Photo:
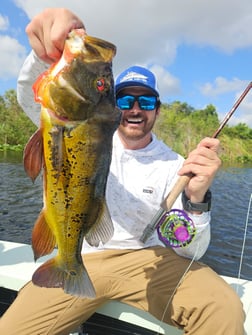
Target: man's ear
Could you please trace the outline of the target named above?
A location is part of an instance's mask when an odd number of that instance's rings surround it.
[[[157,107],[156,110],[156,116],[159,116],[160,114],[160,107]]]

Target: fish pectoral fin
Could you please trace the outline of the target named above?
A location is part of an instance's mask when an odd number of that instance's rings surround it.
[[[86,241],[92,246],[98,246],[100,242],[105,243],[109,241],[112,237],[114,232],[114,226],[106,203],[104,200],[101,213],[93,227],[88,233],[85,237]]]
[[[27,144],[26,145],[24,150],[24,154],[23,159],[25,172],[27,173],[27,175],[32,179],[33,183],[40,172],[43,164],[43,142],[42,133],[41,129],[38,129],[31,137]]]
[[[42,210],[36,222],[35,223],[32,233],[32,245],[34,256],[35,261],[40,257],[51,253],[53,250],[56,244],[56,239],[54,235],[46,222],[43,210]]]

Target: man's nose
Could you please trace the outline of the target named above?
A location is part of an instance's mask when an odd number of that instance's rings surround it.
[[[133,112],[140,112],[138,111],[142,109],[140,107],[138,101],[135,101],[131,110]]]

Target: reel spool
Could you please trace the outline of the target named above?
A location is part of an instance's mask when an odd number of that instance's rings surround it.
[[[159,238],[165,245],[176,248],[179,247],[184,247],[191,243],[196,234],[196,229],[192,220],[185,211],[176,209],[164,213],[159,222],[157,226],[157,230]]]

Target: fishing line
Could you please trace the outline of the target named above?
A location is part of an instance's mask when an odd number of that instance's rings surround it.
[[[186,275],[190,269],[197,256],[198,251],[199,247],[199,243],[197,243],[196,248],[194,255],[186,269],[180,279],[173,291],[166,305],[160,321],[159,324],[158,329],[156,335],[159,335],[160,333],[161,327],[161,323],[164,321],[165,315],[172,300],[174,296],[176,291],[183,281]]]
[[[249,214],[250,214],[252,199],[252,193],[251,193],[248,207],[246,220],[245,224],[243,240],[242,248],[241,252],[239,268],[238,275],[238,282],[239,282],[241,275],[241,271],[243,260],[244,253],[245,247],[246,239],[248,228]],[[240,283],[237,283],[236,286],[236,291],[238,294],[238,284]]]
[[[145,228],[140,239],[141,242],[145,243],[156,230],[160,239],[165,244],[172,247],[183,247],[189,244],[194,237],[196,232],[193,222],[190,222],[187,217],[178,212],[172,214],[172,207],[179,195],[184,189],[193,175],[192,174],[188,174],[179,177],[172,189],[151,221]],[[212,136],[212,138],[217,138],[217,137],[225,126],[235,111],[252,87],[252,82],[250,82],[231,109],[226,115],[216,131]],[[197,243],[197,247],[193,257],[187,268],[179,281],[167,303],[160,322],[164,320],[165,315],[175,292],[183,280],[194,261],[197,255],[199,245]],[[242,261],[246,237],[248,218],[247,219],[240,264],[239,275],[240,276]],[[159,331],[161,328],[161,323],[159,325]]]

